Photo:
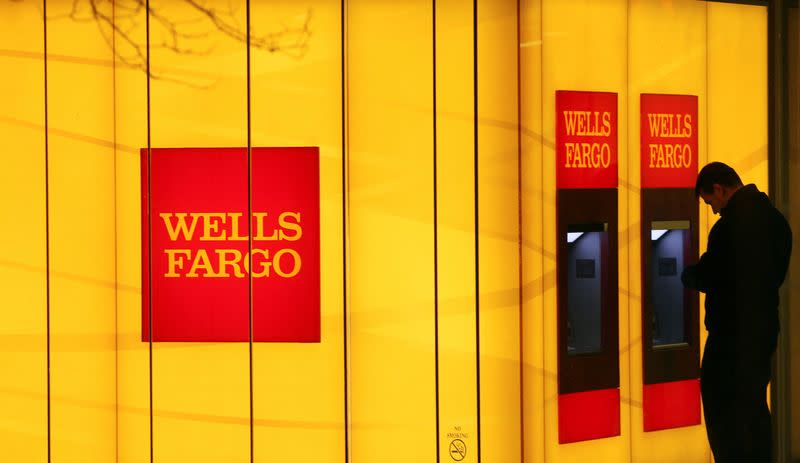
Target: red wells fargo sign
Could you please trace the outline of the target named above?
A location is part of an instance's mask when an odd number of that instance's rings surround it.
[[[319,165],[318,148],[252,148],[252,186],[251,207],[248,211],[248,154],[246,148],[204,148],[164,149],[150,149],[148,176],[148,149],[141,151],[142,192],[143,284],[142,339],[149,342],[152,321],[152,341],[249,342],[250,284],[252,280],[253,340],[261,342],[320,342],[320,314]]]
[[[698,96],[686,95],[642,94],[640,102],[641,120],[640,132],[641,146],[641,160],[642,188],[694,188],[698,169]]]
[[[556,94],[556,148],[557,188],[618,188],[618,125],[617,94],[604,92],[568,91],[558,90]]]

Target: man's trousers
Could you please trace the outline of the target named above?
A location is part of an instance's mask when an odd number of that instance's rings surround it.
[[[760,354],[754,351],[742,356],[726,346],[710,335],[705,348],[701,371],[701,390],[708,438],[716,463],[746,462],[750,463],[771,462],[772,443],[771,428],[771,419],[766,399],[766,392],[771,374],[771,359],[772,349],[762,349]]]

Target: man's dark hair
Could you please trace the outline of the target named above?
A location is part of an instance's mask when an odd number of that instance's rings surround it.
[[[739,176],[732,167],[720,162],[712,162],[703,167],[699,173],[696,181],[695,194],[699,197],[701,193],[708,194],[714,191],[713,185],[718,184],[722,186],[731,187],[742,186],[742,182]]]

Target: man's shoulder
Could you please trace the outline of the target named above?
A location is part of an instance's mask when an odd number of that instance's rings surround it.
[[[709,239],[713,235],[719,235],[725,232],[728,226],[729,219],[725,217],[720,217],[712,226],[709,232]]]

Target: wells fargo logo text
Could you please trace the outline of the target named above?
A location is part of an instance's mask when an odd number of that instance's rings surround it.
[[[650,138],[646,148],[646,154],[649,161],[649,168],[663,169],[686,168],[692,167],[693,154],[691,140],[694,133],[692,114],[654,113],[647,113],[647,125]]]
[[[593,169],[608,168],[612,161],[612,151],[609,141],[571,141],[565,142],[565,168],[588,168]],[[584,137],[598,137],[607,138],[611,136],[612,130],[612,114],[608,111],[580,111],[569,110],[562,111],[567,135],[571,137],[577,136]]]
[[[163,276],[167,278],[245,278],[248,274],[255,278],[295,278],[302,270],[302,256],[293,246],[303,237],[302,213],[297,211],[252,212],[250,228],[246,214],[238,212],[159,212],[160,222],[165,229],[173,247],[163,249],[163,257],[166,262],[166,271]],[[222,247],[206,248],[202,244],[223,242],[234,243],[249,242],[248,228],[252,230],[253,251]],[[190,242],[201,244],[194,249],[180,246]]]

